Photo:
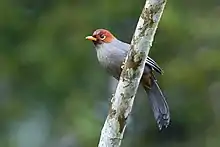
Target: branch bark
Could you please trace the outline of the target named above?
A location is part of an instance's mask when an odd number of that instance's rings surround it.
[[[133,103],[143,72],[146,60],[153,41],[156,30],[164,9],[167,0],[146,0],[145,5],[139,19],[136,29],[131,42],[131,48],[126,58],[124,67],[122,71],[120,79],[114,95],[111,101],[111,104],[108,116],[102,129],[99,143],[97,147],[120,147],[121,143],[126,126],[126,121],[132,109]]]

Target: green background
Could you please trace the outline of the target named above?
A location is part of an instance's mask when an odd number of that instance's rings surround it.
[[[93,147],[97,146],[101,129],[107,114],[111,95],[114,91],[115,87],[110,84],[112,80],[98,64],[95,51],[91,42],[85,40],[85,36],[90,35],[97,28],[107,28],[118,38],[126,42],[130,42],[140,14],[145,2],[144,0],[37,0],[0,0],[0,147]],[[220,0],[169,0],[158,28],[150,55],[165,71],[164,75],[158,77],[161,86],[167,98],[171,111],[172,121],[170,127],[159,133],[145,94],[141,91],[136,97],[131,117],[130,116],[122,145],[124,147],[220,147],[220,48],[220,21],[219,17],[220,11]]]

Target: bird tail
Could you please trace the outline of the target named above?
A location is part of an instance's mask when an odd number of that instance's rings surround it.
[[[148,95],[149,99],[153,112],[155,118],[160,131],[163,128],[167,128],[170,122],[170,116],[169,107],[166,101],[165,97],[162,92],[158,84],[156,79],[153,74],[149,74],[152,75],[149,77],[148,75],[148,82],[147,82],[144,80],[143,86],[145,90]]]

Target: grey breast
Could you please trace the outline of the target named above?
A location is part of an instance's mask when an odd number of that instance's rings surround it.
[[[121,67],[122,63],[124,60],[127,54],[128,48],[126,49],[127,46],[121,46],[121,43],[117,40],[116,39],[110,43],[101,44],[96,47],[97,53],[97,57],[99,62],[107,71],[110,74],[117,79],[119,79],[121,71]]]

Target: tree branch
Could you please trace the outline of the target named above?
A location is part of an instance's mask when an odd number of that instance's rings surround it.
[[[131,48],[126,59],[126,60],[116,91],[111,101],[112,102],[110,108],[108,116],[102,129],[101,134],[100,141],[98,147],[119,147],[121,143],[126,126],[126,121],[132,109],[133,103],[143,72],[145,64],[150,48],[152,44],[157,27],[164,9],[167,0],[146,0],[145,5],[139,19],[136,29],[131,42]]]

